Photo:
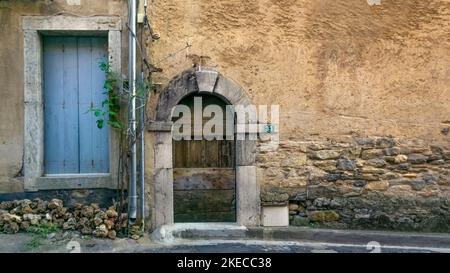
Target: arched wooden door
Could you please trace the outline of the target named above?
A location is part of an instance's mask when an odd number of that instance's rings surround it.
[[[223,140],[206,140],[204,137],[200,140],[194,140],[194,134],[193,132],[191,140],[185,140],[173,141],[173,146],[174,208],[174,222],[236,222],[236,199],[235,144],[234,140],[227,140],[223,131]],[[221,99],[213,95],[196,93],[181,100],[179,104],[186,105],[191,109],[191,113],[194,113],[194,98],[201,98],[203,111],[208,105],[216,105],[221,107],[224,113],[223,118],[227,116],[225,113],[227,103]],[[210,118],[203,118],[204,125]],[[225,131],[223,127],[219,129]]]

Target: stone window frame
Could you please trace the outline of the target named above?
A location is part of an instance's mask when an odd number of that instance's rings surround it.
[[[66,16],[22,16],[22,22],[24,57],[24,185],[25,191],[64,189],[116,188],[117,170],[117,161],[119,142],[119,134],[110,129],[109,147],[110,151],[110,174],[81,174],[67,175],[63,174],[44,176],[44,125],[43,94],[43,56],[42,37],[46,35],[74,35],[107,36],[108,42],[108,54],[109,62],[113,71],[121,72],[121,33],[122,25],[120,17],[114,16],[80,17]]]
[[[172,79],[160,96],[157,105],[155,121],[149,123],[147,128],[151,133],[154,141],[153,152],[153,179],[151,187],[152,194],[151,203],[151,221],[152,229],[156,229],[162,226],[174,224],[173,189],[172,134],[172,110],[182,99],[188,95],[201,92],[215,95],[234,105],[248,105],[252,103],[243,89],[238,84],[212,69],[203,68],[202,70],[190,69]],[[236,140],[236,224],[244,226],[260,226],[260,186],[257,179],[256,156],[256,140],[249,140],[248,135],[246,140]]]

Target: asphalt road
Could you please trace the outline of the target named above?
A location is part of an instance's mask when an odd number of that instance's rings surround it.
[[[156,253],[156,252],[171,253],[441,253],[450,253],[450,249],[442,248],[425,248],[398,246],[383,246],[373,241],[367,245],[331,244],[327,243],[307,242],[298,242],[284,241],[280,242],[274,241],[187,241],[182,243],[179,242],[174,244],[164,246],[141,249],[135,252]]]
[[[127,253],[133,252],[140,253],[381,253],[450,253],[450,248],[440,247],[387,246],[372,242],[368,244],[352,244],[324,243],[309,241],[284,241],[262,240],[176,240],[171,242],[159,243],[153,242],[147,237],[142,238],[138,241],[126,238],[113,240],[90,238],[81,238],[78,236],[68,236],[68,238],[54,241],[46,239],[39,238],[34,235],[25,233],[21,233],[12,235],[0,234],[0,253],[9,252],[38,252],[67,253],[71,252],[92,253],[104,252]]]

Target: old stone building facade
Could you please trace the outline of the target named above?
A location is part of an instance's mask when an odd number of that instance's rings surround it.
[[[338,1],[274,0],[243,1],[231,0],[195,0],[189,1],[155,0],[149,2],[148,15],[154,29],[160,36],[159,40],[146,42],[150,62],[164,71],[152,75],[155,91],[151,93],[146,136],[146,176],[148,211],[155,227],[173,222],[173,185],[165,182],[173,181],[172,142],[170,135],[170,109],[185,96],[199,91],[199,71],[218,72],[209,92],[218,94],[232,104],[244,101],[250,105],[280,105],[279,144],[275,149],[268,149],[270,142],[242,143],[242,161],[235,160],[237,222],[247,225],[259,225],[260,208],[289,205],[290,225],[351,228],[435,231],[450,231],[450,135],[450,39],[450,4],[445,0],[417,1],[382,0],[378,6],[367,0]],[[121,64],[116,69],[126,74],[127,1],[64,1],[4,1],[0,2],[1,44],[1,74],[0,193],[27,192],[26,148],[26,91],[26,44],[23,17],[43,16],[50,17],[65,16],[76,23],[81,17],[91,21],[100,16],[105,16],[121,26],[105,27],[104,31],[121,31],[121,37],[114,38],[117,45],[109,44],[109,53],[121,49]],[[80,186],[48,187],[44,189],[59,189],[114,188],[111,183],[87,181]]]

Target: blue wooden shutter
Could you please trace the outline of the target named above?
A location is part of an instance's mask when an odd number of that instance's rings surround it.
[[[105,38],[97,37],[44,37],[44,91],[45,121],[44,162],[46,174],[89,173],[109,173],[109,131],[107,126],[101,129],[96,126],[96,118],[88,111],[91,107],[100,108],[103,100],[107,98],[103,85],[106,75],[99,69],[99,63],[107,60],[107,43]]]

